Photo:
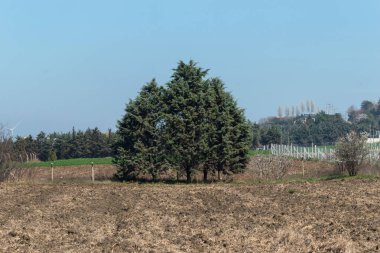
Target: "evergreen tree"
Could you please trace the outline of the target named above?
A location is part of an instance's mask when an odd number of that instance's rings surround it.
[[[206,102],[207,109],[206,124],[206,130],[207,147],[205,155],[205,161],[203,170],[204,174],[204,181],[208,181],[208,173],[210,169],[218,172],[218,178],[220,181],[220,173],[223,172],[225,167],[229,165],[229,161],[231,149],[231,134],[232,118],[230,114],[229,108],[231,105],[229,94],[225,92],[224,85],[220,79],[215,78],[206,82],[207,91]]]
[[[244,168],[247,161],[247,154],[252,141],[249,124],[245,118],[242,110],[238,108],[231,94],[225,91],[224,84],[220,79],[215,78],[207,82],[209,87],[207,95],[211,103],[208,106],[208,119],[207,121],[209,130],[207,135],[208,143],[206,155],[206,161],[204,165],[204,181],[207,181],[208,170],[211,168],[218,173],[218,180],[221,180],[221,173],[237,172]]]
[[[138,97],[133,101],[128,104],[124,118],[118,124],[120,138],[119,147],[115,161],[119,166],[119,170],[118,175],[125,180],[132,176],[136,176],[141,172],[150,174],[155,181],[165,167],[166,160],[165,155],[165,151],[163,137],[163,133],[165,125],[163,119],[162,88],[158,86],[155,79],[143,87]]]
[[[49,156],[49,161],[56,161],[57,159],[56,151],[53,149],[51,151],[50,149]]]
[[[150,173],[155,180],[160,172],[169,166],[177,170],[177,174],[185,173],[187,182],[191,182],[194,171],[204,171],[204,180],[207,181],[209,171],[218,172],[219,178],[221,173],[233,173],[241,171],[246,166],[248,150],[252,142],[250,126],[244,116],[243,110],[239,109],[231,94],[225,91],[223,82],[219,79],[204,80],[208,71],[198,67],[191,61],[187,64],[180,62],[174,71],[171,81],[163,88],[159,87],[154,80],[143,87],[137,98],[130,101],[125,110],[125,115],[118,123],[118,140],[115,146],[116,154],[114,161],[119,167],[118,176],[123,179],[129,179],[137,177],[141,173]]]
[[[46,134],[44,132],[40,132],[37,136],[36,140],[38,153],[37,155],[39,160],[44,161],[48,161],[49,157],[50,146],[48,142]]]
[[[274,144],[280,144],[282,143],[281,138],[281,133],[280,129],[276,126],[272,125],[269,129],[263,129],[263,131],[261,134],[261,141],[263,145]]]
[[[195,62],[191,61],[187,64],[181,61],[175,70],[171,80],[167,85],[165,96],[165,103],[167,106],[167,110],[165,114],[168,130],[167,134],[171,137],[168,141],[169,147],[173,155],[171,161],[176,166],[186,173],[187,182],[191,182],[193,173],[197,170],[204,159],[204,155],[207,144],[205,138],[205,133],[206,129],[205,118],[206,118],[204,77],[206,76],[208,71],[201,68],[197,67]]]
[[[248,121],[246,120],[243,109],[238,108],[236,101],[233,101],[232,105],[230,108],[230,114],[232,117],[232,132],[230,140],[232,144],[232,152],[228,159],[230,159],[229,164],[229,168],[231,172],[236,173],[243,172],[249,160],[248,154],[250,148],[250,144],[252,141],[252,129],[251,129]],[[233,100],[232,96],[230,100]]]
[[[254,123],[251,125],[252,131],[252,146],[253,148],[257,148],[261,146],[261,140],[260,125],[256,123]]]

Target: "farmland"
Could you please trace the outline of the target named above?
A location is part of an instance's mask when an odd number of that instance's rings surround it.
[[[380,107],[379,90],[380,76],[376,66],[380,64],[379,1],[304,1],[166,1],[69,1],[0,1],[1,41],[0,79],[2,95],[0,104],[0,252],[244,252],[307,253],[380,252]]]
[[[0,252],[163,252],[293,252],[378,252],[380,245],[380,218],[377,214],[380,207],[380,181],[367,179],[339,180],[313,182],[247,185],[223,184],[198,185],[128,184],[115,183],[77,184],[64,183],[56,184],[2,183],[0,187],[0,224]]]
[[[92,162],[96,165],[108,165],[112,164],[112,159],[111,157],[108,157],[104,158],[86,158],[68,159],[64,159],[55,161],[39,162],[23,163],[23,167],[31,168],[42,167],[50,167],[53,162],[53,165],[57,167],[68,166],[73,166],[90,165]]]
[[[162,183],[121,183],[110,181],[116,170],[115,165],[105,164],[107,160],[70,160],[54,168],[55,177],[52,183],[50,176],[51,170],[43,166],[23,169],[17,182],[0,183],[0,252],[378,252],[380,245],[380,218],[377,214],[380,207],[380,190],[379,169],[375,167],[356,177],[336,176],[334,165],[330,162],[293,160],[285,178],[278,180],[258,179],[254,161],[261,156],[253,156],[245,173],[222,177],[225,182],[206,184],[200,183],[202,174],[196,176],[193,184],[164,184],[165,180],[173,176],[169,173],[162,175]],[[91,162],[95,162],[96,182],[91,184]],[[215,175],[211,175],[210,180],[215,179]]]

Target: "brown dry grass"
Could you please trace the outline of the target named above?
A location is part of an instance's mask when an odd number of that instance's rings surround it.
[[[63,181],[91,181],[92,175],[92,170],[90,165],[82,165],[78,166],[74,166],[54,167],[53,172],[54,177],[54,181],[58,182]],[[51,168],[45,167],[37,167],[33,168],[18,169],[14,170],[13,175],[9,179],[9,181],[28,182],[51,182]],[[94,165],[95,180],[106,180],[111,179],[116,172],[116,167],[112,165]]]
[[[291,160],[291,166],[284,178],[287,180],[290,179],[317,177],[332,175],[337,173],[334,163],[323,161],[318,161],[308,160],[304,161],[298,160]],[[54,167],[54,178],[56,182],[69,181],[75,181],[80,182],[91,181],[91,165],[81,165],[79,166]],[[51,169],[46,167],[37,168],[18,169],[13,172],[14,175],[10,177],[10,181],[37,182],[47,182],[51,181]],[[222,175],[223,181],[228,181],[245,182],[260,179],[256,169],[255,168],[255,159],[259,158],[258,157],[252,157],[247,169],[243,174],[227,175]],[[95,180],[108,180],[114,177],[117,170],[115,165],[95,165]],[[366,165],[362,170],[363,174],[380,175],[380,166]],[[175,181],[177,176],[176,172],[172,171],[169,171],[160,176],[163,181],[169,180]],[[202,182],[204,173],[200,172],[194,176],[194,182]],[[217,181],[217,174],[209,173],[209,181]],[[152,179],[150,175],[141,175],[140,178],[144,180],[150,180]],[[185,175],[181,175],[181,180],[185,180]]]
[[[228,184],[196,185],[128,184],[107,183],[91,184],[60,184],[0,183],[0,252],[379,252],[380,242],[380,181],[372,180],[335,180],[314,183],[241,186]]]

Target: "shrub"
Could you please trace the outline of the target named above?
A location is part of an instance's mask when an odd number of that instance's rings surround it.
[[[12,153],[12,140],[10,135],[5,133],[5,132],[4,128],[0,125],[0,182],[8,179],[10,175],[11,171],[12,163],[12,157],[11,159]]]
[[[56,161],[57,159],[56,151],[55,150],[51,150],[49,153],[49,161]]]
[[[340,138],[337,143],[335,153],[337,160],[337,166],[342,172],[347,171],[350,176],[356,176],[359,170],[369,153],[368,147],[366,143],[367,139],[367,135],[363,134],[359,134],[354,132],[351,132],[346,135]]]
[[[254,161],[256,174],[261,178],[268,179],[280,179],[284,177],[287,173],[291,165],[291,161],[290,158],[283,156],[257,156]]]

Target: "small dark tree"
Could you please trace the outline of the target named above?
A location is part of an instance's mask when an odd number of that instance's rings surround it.
[[[53,149],[49,152],[49,161],[56,161],[57,159],[56,151]]]
[[[261,143],[261,142],[260,125],[256,123],[252,123],[251,125],[252,133],[252,148],[255,148],[253,149],[260,147]]]
[[[361,110],[369,112],[370,111],[374,109],[375,108],[375,104],[370,101],[366,100],[364,100],[363,102],[362,100],[361,106]]]
[[[281,133],[280,129],[276,126],[270,126],[270,128],[269,128],[261,134],[261,138],[262,142],[263,145],[274,144],[280,144],[282,143],[281,138]]]
[[[44,132],[40,132],[37,136],[36,140],[38,153],[38,159],[42,161],[48,161],[49,159],[49,153],[51,146],[52,145],[49,145],[47,137],[45,133]]]

